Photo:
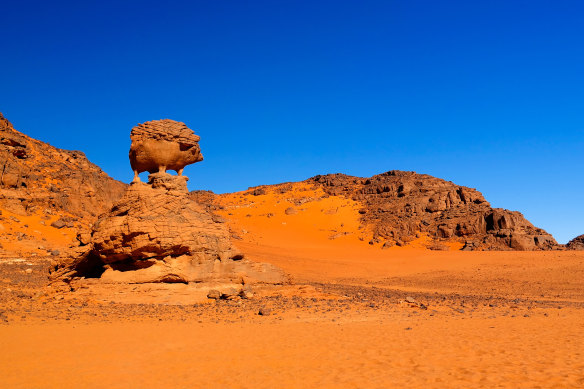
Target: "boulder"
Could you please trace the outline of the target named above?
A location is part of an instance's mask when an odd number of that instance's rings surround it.
[[[175,170],[181,176],[185,166],[204,160],[198,143],[200,138],[183,123],[168,119],[163,119],[142,123],[133,128],[130,136],[132,141],[129,153],[130,163],[135,175],[134,182],[140,182],[138,174],[145,171],[152,173],[158,172],[163,173],[167,170]]]
[[[258,315],[263,316],[268,316],[272,314],[272,309],[267,307],[261,307],[258,312]]]

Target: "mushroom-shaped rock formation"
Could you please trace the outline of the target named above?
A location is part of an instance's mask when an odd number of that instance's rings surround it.
[[[229,231],[223,220],[189,197],[186,183],[189,178],[161,172],[150,174],[148,183],[135,182],[130,185],[122,198],[105,214],[101,216],[93,226],[91,232],[78,236],[81,244],[67,259],[56,265],[52,273],[52,279],[66,281],[77,277],[98,278],[103,282],[117,283],[179,282],[186,283],[222,282],[237,286],[252,283],[280,284],[287,281],[287,277],[280,269],[268,264],[254,262],[246,258],[232,246]],[[175,141],[176,150],[180,150],[183,137],[177,136]],[[151,155],[157,155],[154,143],[150,143]],[[196,144],[196,159],[200,157],[200,151]],[[163,147],[171,148],[169,144],[159,143]]]
[[[152,173],[158,172],[163,173],[167,170],[175,170],[181,176],[185,166],[204,160],[199,145],[199,137],[183,123],[168,119],[161,119],[139,124],[131,130],[131,138],[132,142],[129,153],[130,163],[134,173],[134,182],[140,182],[138,174],[145,171]]]

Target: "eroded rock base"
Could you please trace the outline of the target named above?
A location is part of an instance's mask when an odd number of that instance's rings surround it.
[[[152,283],[208,283],[219,282],[242,286],[257,283],[281,284],[286,282],[287,278],[283,271],[269,264],[254,262],[246,258],[232,246],[229,231],[223,220],[189,198],[186,183],[189,178],[165,173],[150,174],[148,184],[139,182],[130,185],[123,197],[112,208],[109,212],[98,219],[90,233],[81,234],[79,238],[80,244],[69,257],[55,265],[51,276],[53,280],[69,281],[75,278],[94,278],[103,283],[124,283],[129,284]]]

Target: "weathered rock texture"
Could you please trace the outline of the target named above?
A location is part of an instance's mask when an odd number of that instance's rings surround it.
[[[579,235],[581,236],[576,237],[566,244],[566,247],[571,250],[584,250],[584,235]]]
[[[79,239],[82,246],[67,259],[57,263],[52,274],[52,279],[69,280],[76,277],[88,277],[99,278],[105,282],[137,283],[158,282],[179,282],[183,283],[224,282],[240,285],[259,282],[268,283],[283,283],[287,278],[282,271],[268,264],[256,263],[243,258],[232,246],[229,231],[223,220],[212,213],[209,208],[198,204],[189,197],[186,183],[188,178],[182,175],[183,166],[202,160],[197,136],[183,123],[167,120],[146,122],[137,126],[131,132],[132,144],[129,157],[135,174],[135,180],[119,201],[93,225],[92,233],[80,234]],[[148,185],[139,181],[138,172],[150,171]],[[177,169],[178,177],[166,173],[166,169]]]
[[[500,209],[493,209],[478,190],[457,185],[453,183],[427,175],[412,172],[390,171],[370,178],[362,178],[338,174],[332,174],[313,177],[307,181],[321,186],[328,194],[346,196],[362,203],[362,222],[373,228],[375,241],[401,245],[413,240],[419,233],[427,233],[435,242],[448,241],[457,241],[465,244],[464,250],[537,250],[554,249],[560,247],[552,236],[542,229],[534,227],[521,213]]]
[[[89,161],[81,151],[70,151],[56,148],[50,145],[31,138],[15,130],[10,122],[0,114],[0,207],[24,214],[37,210],[46,210],[50,212],[66,212],[79,218],[89,218],[93,223],[95,217],[110,208],[113,203],[121,197],[126,187],[123,183],[111,178],[98,167]]]
[[[100,168],[89,161],[82,152],[59,149],[29,137],[14,129],[11,123],[0,114],[0,232],[0,240],[4,248],[0,251],[0,255],[45,255],[49,253],[56,254],[55,248],[61,249],[72,243],[78,227],[86,228],[94,222],[98,215],[106,211],[123,195],[126,185],[109,177]]]
[[[152,173],[159,172],[164,173],[167,169],[177,171],[180,177],[185,166],[204,160],[198,143],[200,138],[183,123],[167,119],[144,122],[131,130],[131,138],[132,142],[129,154],[131,166],[135,174],[134,182],[139,182],[139,173],[146,171]]]
[[[228,228],[223,221],[189,198],[186,184],[187,178],[183,176],[173,176],[166,173],[151,174],[149,183],[133,183],[122,197],[113,207],[110,212],[99,218],[90,234],[81,238],[83,246],[71,258],[57,265],[52,275],[54,279],[70,279],[74,277],[97,277],[106,282],[138,283],[153,282],[230,282],[238,284],[262,282],[267,283],[283,283],[286,279],[284,273],[271,265],[249,261],[234,249],[230,241]]]

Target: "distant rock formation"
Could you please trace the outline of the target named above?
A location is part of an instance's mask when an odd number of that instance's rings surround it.
[[[232,246],[229,231],[223,220],[189,198],[185,176],[174,176],[162,171],[149,175],[149,183],[135,182],[131,184],[122,198],[93,225],[92,231],[79,237],[81,245],[70,257],[56,264],[52,279],[69,280],[76,277],[97,278],[104,282],[121,283],[178,282],[182,283],[227,282],[240,285],[254,283],[266,283],[279,284],[287,280],[283,272],[272,265],[253,262],[247,259]]]
[[[457,185],[453,183],[427,175],[412,172],[391,171],[369,178],[362,178],[338,174],[332,174],[313,177],[307,181],[320,186],[329,194],[346,196],[362,203],[362,223],[373,227],[375,242],[387,241],[389,245],[395,244],[402,245],[416,238],[416,234],[427,233],[435,242],[446,241],[457,241],[465,244],[463,250],[539,250],[556,249],[561,248],[552,236],[542,229],[534,227],[521,213],[500,209],[493,209],[478,190]]]
[[[167,170],[175,170],[181,176],[185,166],[204,160],[198,145],[200,138],[184,123],[166,119],[142,123],[133,128],[131,132],[131,138],[132,142],[129,154],[131,166],[134,172],[134,182],[140,182],[138,174],[145,171],[152,173],[158,172],[163,173]]]
[[[566,248],[567,248],[571,250],[584,250],[584,234],[573,239],[569,242],[566,244]]]

